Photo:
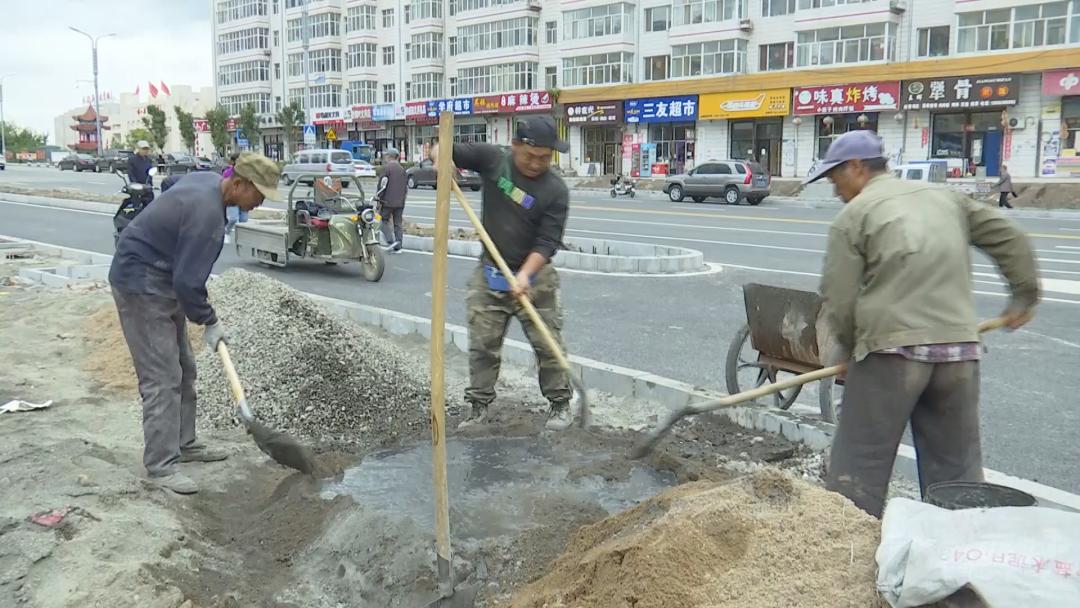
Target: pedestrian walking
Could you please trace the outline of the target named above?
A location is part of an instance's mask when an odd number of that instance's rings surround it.
[[[845,205],[830,228],[821,284],[824,316],[838,352],[826,357],[830,363],[849,362],[839,422],[833,442],[826,480],[827,488],[842,493],[871,515],[881,517],[897,449],[909,421],[911,425],[922,493],[934,482],[983,479],[978,413],[980,348],[972,285],[970,245],[974,245],[994,259],[1008,283],[1011,297],[1003,314],[1008,328],[1017,329],[1030,320],[1040,295],[1035,257],[1028,236],[997,211],[960,194],[934,185],[900,180],[889,174],[880,139],[873,132],[860,130],[841,135],[831,144],[817,171],[805,183],[828,177]]]
[[[1011,176],[1006,165],[1001,164],[1001,174],[995,188],[999,191],[999,208],[1005,208],[1012,209],[1013,207],[1008,200],[1010,195],[1015,198],[1017,195],[1014,189]]]
[[[459,143],[453,146],[454,163],[460,168],[475,171],[482,176],[482,222],[510,269],[516,273],[517,290],[513,290],[485,250],[468,284],[467,301],[470,383],[464,396],[471,408],[464,425],[483,422],[493,400],[501,363],[501,350],[511,317],[517,317],[537,356],[541,391],[550,404],[547,427],[551,429],[565,429],[573,422],[570,407],[572,392],[567,375],[518,302],[519,294],[530,297],[541,318],[561,346],[562,312],[559,295],[559,276],[550,262],[561,243],[568,214],[569,198],[567,186],[550,168],[554,151],[568,152],[568,145],[559,139],[553,118],[538,115],[519,122],[509,153],[496,145]],[[437,161],[437,147],[432,147],[432,160]]]
[[[400,156],[398,151],[393,148],[387,148],[383,153],[383,171],[378,183],[375,199],[378,203],[382,221],[381,229],[386,243],[385,249],[390,253],[398,253],[402,250],[403,242],[403,213],[408,191],[406,183],[406,173],[399,161]]]
[[[234,175],[224,178],[212,172],[190,173],[160,196],[162,200],[141,212],[120,235],[109,276],[122,330],[135,367],[143,407],[144,465],[150,478],[178,494],[197,493],[197,484],[178,470],[178,463],[225,460],[227,454],[210,448],[196,440],[195,358],[187,336],[187,320],[203,326],[206,345],[216,351],[219,342],[226,341],[226,333],[207,297],[206,282],[223,246],[225,209],[235,206],[248,211],[260,205],[265,198],[275,199],[280,172],[275,162],[258,155],[246,154],[237,159]]]

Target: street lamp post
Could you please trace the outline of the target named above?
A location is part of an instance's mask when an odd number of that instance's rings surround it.
[[[6,160],[6,123],[4,122],[3,105],[3,82],[5,78],[13,74],[6,74],[0,77],[0,160]]]
[[[112,33],[101,36],[95,37],[75,27],[69,26],[69,29],[85,36],[91,41],[92,47],[92,60],[94,87],[95,130],[96,136],[97,155],[101,156],[102,151],[101,128],[99,100],[98,71],[98,52],[97,47],[98,41],[104,38],[115,36],[116,34]]]

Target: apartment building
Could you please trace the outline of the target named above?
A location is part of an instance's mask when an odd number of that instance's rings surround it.
[[[1080,0],[448,0],[232,0],[214,0],[214,42],[219,100],[234,111],[251,102],[268,115],[267,152],[281,153],[270,115],[289,100],[305,102],[322,143],[348,139],[401,148],[411,160],[422,157],[433,137],[439,109],[453,109],[457,140],[509,143],[515,115],[547,111],[559,119],[572,147],[558,162],[582,174],[617,172],[646,177],[682,171],[713,158],[753,158],[776,176],[803,176],[836,136],[852,129],[876,129],[896,161],[941,160],[953,175],[994,176],[1005,162],[1015,177],[1080,175]],[[307,40],[308,70],[302,64]]]

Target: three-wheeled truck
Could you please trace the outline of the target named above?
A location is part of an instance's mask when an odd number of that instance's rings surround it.
[[[365,202],[363,187],[353,173],[317,174],[298,175],[288,193],[284,222],[251,221],[234,225],[234,237],[237,255],[241,257],[251,257],[266,265],[284,267],[291,257],[318,259],[328,263],[360,262],[364,278],[373,282],[380,281],[385,269],[384,253],[379,243],[381,218],[373,203]],[[347,191],[342,191],[342,183],[353,183]],[[306,194],[297,192],[298,188],[308,190]],[[302,181],[310,183],[310,187],[300,185]]]

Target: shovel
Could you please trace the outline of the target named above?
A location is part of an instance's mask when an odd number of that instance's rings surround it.
[[[564,370],[580,401],[579,427],[587,428],[589,420],[589,405],[586,390],[582,381],[575,376],[565,353],[552,334],[527,296],[519,296],[518,300],[533,325],[537,329],[548,348],[554,355],[559,366]],[[512,287],[516,286],[516,278],[488,234],[481,221],[466,199],[455,180],[451,180],[452,189],[460,205],[470,220],[489,254]]]
[[[248,433],[251,434],[259,449],[276,462],[305,474],[310,474],[313,470],[313,459],[309,450],[284,433],[269,428],[255,419],[247,404],[245,394],[234,366],[228,348],[224,342],[219,342],[217,352],[221,360],[238,408],[238,413]]]
[[[693,405],[686,406],[674,412],[648,435],[632,451],[631,458],[639,459],[647,455],[671,429],[677,422],[686,417],[700,414],[736,405],[794,387],[837,375],[846,371],[846,363],[827,367],[764,386]],[[977,330],[981,333],[1003,327],[1005,323],[1003,318],[995,318],[980,323]]]

